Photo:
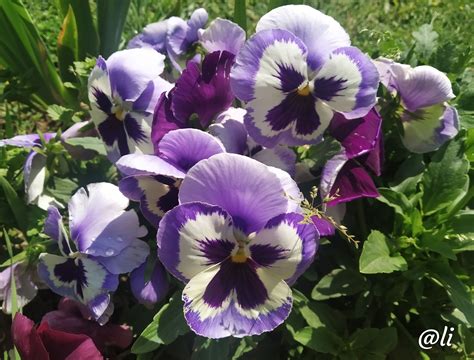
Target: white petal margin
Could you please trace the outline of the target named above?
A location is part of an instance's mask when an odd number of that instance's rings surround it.
[[[232,291],[226,300],[218,307],[209,306],[203,298],[206,288],[219,270],[219,265],[215,265],[194,276],[183,291],[184,311],[186,322],[196,334],[206,337],[216,339],[232,336],[237,338],[253,335],[258,335],[276,328],[288,317],[292,307],[292,291],[288,285],[265,269],[257,269],[258,277],[264,285],[269,298],[262,304],[252,309],[244,309],[238,305],[236,293]]]
[[[278,278],[283,279],[289,284],[293,284],[296,280],[309,266],[313,261],[317,248],[317,242],[319,239],[319,234],[315,226],[311,223],[304,223],[304,219],[303,215],[292,213],[280,215],[269,221],[265,228],[255,234],[255,238],[252,238],[249,247],[251,256],[258,264],[260,256],[263,261],[259,264],[264,266],[267,271]],[[274,261],[269,261],[272,253],[276,255]]]
[[[92,71],[89,77],[88,82],[88,95],[89,101],[91,105],[91,117],[95,125],[97,126],[101,123],[107,119],[108,115],[101,110],[98,105],[94,93],[96,89],[102,92],[111,100],[111,88],[105,61],[102,57],[98,57],[97,64]]]
[[[228,257],[237,246],[233,231],[231,216],[219,207],[197,202],[191,202],[176,207],[167,213],[161,220],[157,235],[158,255],[161,261],[168,271],[183,282],[187,282],[197,274],[213,264],[206,250],[217,251],[224,257],[219,262]]]
[[[338,22],[334,19],[307,5],[288,5],[276,8],[271,11],[262,17],[259,21],[256,28],[257,32],[270,29],[283,29],[289,31],[303,41],[307,47],[309,52],[308,59],[310,65],[313,70],[319,68],[333,50],[350,45],[350,40],[349,36]]]
[[[24,168],[24,178],[25,192],[27,196],[27,203],[30,204],[35,202],[42,193],[44,188],[44,184],[46,176],[46,157],[43,155],[32,151],[28,156],[25,163]]]

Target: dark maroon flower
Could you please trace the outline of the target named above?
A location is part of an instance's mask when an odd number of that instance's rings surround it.
[[[383,142],[381,128],[382,119],[374,107],[367,115],[361,118],[349,120],[340,114],[336,114],[332,120],[328,132],[343,145],[343,151],[329,160],[323,168],[321,182],[321,193],[323,197],[337,197],[327,204],[333,205],[364,197],[378,197],[379,193],[370,175],[369,171],[377,176],[381,176],[381,166],[383,159]]]
[[[162,94],[155,108],[152,130],[152,138],[155,148],[160,139],[168,132],[174,129],[199,126],[204,129],[208,127],[218,114],[230,107],[234,99],[234,95],[230,87],[230,71],[234,61],[234,55],[226,51],[217,51],[206,55],[200,68],[196,62],[190,61],[173,88],[168,94]]]

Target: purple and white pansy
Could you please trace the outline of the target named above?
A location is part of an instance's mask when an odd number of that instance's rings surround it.
[[[249,134],[262,146],[272,147],[278,144],[299,145],[319,142],[335,112],[340,112],[350,119],[364,116],[375,104],[379,78],[377,70],[369,58],[358,49],[350,46],[349,37],[339,24],[333,19],[308,6],[302,5],[289,5],[272,10],[261,19],[257,25],[257,33],[249,39],[237,55],[235,64],[231,72],[231,86],[236,97],[245,102],[247,111],[245,122]]]
[[[374,61],[380,75],[382,84],[393,94],[399,96],[401,108],[401,119],[403,126],[402,142],[409,151],[416,153],[424,153],[436,150],[447,141],[456,136],[460,127],[457,110],[452,106],[448,105],[447,101],[454,98],[451,83],[446,75],[433,67],[424,65],[413,68],[408,65],[400,64],[388,59],[381,58]]]
[[[160,76],[164,69],[164,55],[146,47],[142,49],[131,49],[115,52],[106,60],[101,57],[97,58],[97,63],[89,78],[88,85],[92,119],[100,135],[106,146],[109,159],[113,162],[117,161],[121,156],[131,153],[152,153],[151,128],[153,113],[156,103],[162,93],[171,89],[172,85]]]
[[[150,24],[145,27],[140,34],[137,35],[129,41],[128,48],[151,48],[168,57],[173,65],[179,71],[183,70],[180,63],[181,58],[191,47],[198,39],[198,33],[201,28],[204,27],[208,19],[208,15],[205,9],[201,8],[195,10],[187,21],[179,17],[174,16],[162,21]]]
[[[69,216],[69,236],[64,226],[58,209],[54,207],[49,208],[44,231],[52,239],[57,242],[61,255],[42,253],[39,258],[38,271],[40,278],[47,283],[51,290],[63,296],[68,297],[80,302],[88,307],[94,319],[107,322],[103,317],[110,305],[110,293],[117,289],[119,274],[131,272],[145,262],[149,252],[149,246],[143,241],[139,239],[147,234],[146,228],[140,226],[137,214],[132,210],[125,210],[129,204],[128,199],[121,194],[117,186],[106,183],[94,183],[78,190],[72,197],[68,204]]]
[[[295,206],[286,194],[280,178],[269,167],[245,156],[224,153],[216,155],[195,165],[187,174],[182,183],[179,195],[180,205],[168,212],[161,221],[157,236],[158,256],[169,272],[186,284],[183,294],[185,317],[192,330],[200,335],[212,338],[220,338],[230,336],[240,337],[259,334],[272,330],[283,322],[290,313],[292,305],[292,294],[289,284],[293,283],[312,262],[317,248],[318,233],[313,223],[303,223],[303,215],[288,210]]]
[[[157,227],[160,220],[166,212],[178,205],[178,193],[181,182],[190,168],[200,161],[219,153],[225,152],[224,146],[218,139],[207,133],[196,129],[179,129],[168,132],[155,147],[156,155],[132,154],[124,156],[115,164],[124,177],[119,183],[120,191],[131,200],[140,202],[140,208],[143,215],[153,226]]]

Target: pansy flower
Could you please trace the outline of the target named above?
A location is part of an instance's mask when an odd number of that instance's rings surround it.
[[[259,144],[270,148],[278,144],[297,145],[315,143],[319,141],[333,116],[334,112],[340,112],[350,119],[364,116],[375,104],[379,79],[377,70],[368,57],[355,47],[351,47],[348,35],[334,19],[308,6],[302,5],[288,5],[273,10],[261,18],[257,26],[257,33],[248,40],[237,56],[235,64],[231,72],[231,85],[236,97],[247,103],[247,113],[245,123],[249,133]]]
[[[159,261],[155,261],[149,278],[146,278],[146,273],[147,263],[142,264],[141,266],[131,272],[130,277],[130,285],[132,293],[138,302],[150,308],[165,297],[168,291],[169,285],[166,271],[163,266]]]
[[[181,66],[179,62],[181,56],[187,52],[198,39],[198,32],[206,23],[208,19],[208,15],[205,9],[200,8],[195,10],[187,21],[181,18],[174,16],[162,21],[150,24],[145,27],[140,34],[137,35],[129,41],[128,48],[151,48],[163,54],[168,56],[174,67],[181,72]]]
[[[140,266],[146,259],[149,253],[149,247],[144,241],[137,239],[147,234],[146,228],[140,226],[137,214],[132,210],[125,211],[129,204],[128,200],[115,185],[104,183],[96,183],[80,189],[73,195],[68,204],[70,237],[64,227],[60,213],[56,208],[50,206],[44,230],[58,245],[61,255],[42,253],[39,259],[38,272],[42,280],[57,294],[76,300],[87,306],[95,320],[106,322],[103,316],[110,304],[110,292],[115,291],[118,285],[118,274],[127,273]]]
[[[201,66],[194,62],[189,62],[172,90],[163,94],[157,104],[154,115],[152,133],[153,142],[157,144],[166,133],[174,129],[193,127],[206,129],[218,114],[230,107],[234,98],[230,85],[230,69],[234,62],[234,55],[226,51],[216,51],[205,56]]]
[[[336,114],[330,125],[329,133],[342,144],[343,150],[340,154],[336,155],[326,163],[322,171],[320,189],[322,197],[334,197],[326,204],[330,206],[363,197],[378,197],[379,194],[369,172],[380,177],[383,157],[383,147],[381,127],[382,119],[374,107],[367,115],[361,118],[349,120],[340,114]]]
[[[290,313],[292,305],[292,293],[289,286],[302,274],[312,261],[316,250],[318,234],[314,225],[303,221],[303,215],[291,211],[293,204],[279,178],[271,168],[255,160],[240,155],[224,153],[216,155],[195,165],[187,174],[182,183],[179,195],[180,205],[168,212],[161,221],[157,236],[158,256],[169,272],[186,284],[183,294],[185,318],[193,331],[200,335],[211,338],[220,338],[230,336],[240,337],[259,334],[272,330],[282,323]]]
[[[224,147],[218,139],[209,134],[197,129],[177,129],[166,134],[156,146],[156,155],[132,154],[123,157],[115,164],[124,177],[119,183],[120,191],[131,200],[140,202],[140,208],[142,213],[151,224],[157,227],[160,220],[167,211],[178,205],[178,193],[181,182],[188,170],[198,162],[211,156],[225,151]]]
[[[218,115],[215,122],[209,126],[209,132],[220,139],[224,145],[227,152],[239,154],[251,157],[269,166],[272,166],[283,170],[294,176],[296,172],[296,155],[293,150],[283,145],[279,145],[272,148],[266,148],[256,143],[248,134],[244,124],[244,118],[246,113],[245,109],[232,107]]]
[[[113,163],[121,156],[131,153],[153,153],[150,136],[153,110],[161,93],[170,89],[172,85],[159,76],[164,70],[164,55],[150,49],[129,49],[116,52],[106,60],[99,56],[96,66],[89,77],[88,86],[88,93],[91,106],[91,115],[100,135],[106,146],[109,158]]]
[[[446,75],[433,67],[424,65],[413,68],[408,65],[396,63],[388,59],[381,58],[374,62],[380,73],[381,81],[393,95],[398,95],[400,99],[401,111],[401,118],[403,129],[402,142],[409,151],[416,153],[424,153],[436,150],[447,141],[455,137],[459,130],[459,122],[457,110],[452,106],[448,105],[447,101],[454,98],[451,83]]]

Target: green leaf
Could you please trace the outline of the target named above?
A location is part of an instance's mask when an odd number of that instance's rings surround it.
[[[340,337],[332,332],[325,328],[319,328],[315,329],[310,327],[306,327],[299,331],[295,334],[294,339],[305,346],[319,352],[323,353],[327,353],[337,355],[341,348],[343,347],[344,343]]]
[[[433,30],[433,26],[430,24],[424,24],[419,27],[417,31],[412,32],[412,37],[413,36],[416,42],[416,51],[420,54],[426,59],[428,59],[437,47],[437,40],[439,36],[437,32]]]
[[[388,188],[378,188],[380,195],[377,200],[393,208],[397,214],[401,215],[406,218],[410,218],[409,217],[413,210],[413,206],[405,195],[401,192],[396,191]]]
[[[373,328],[358,329],[354,334],[352,334],[349,340],[351,349],[355,351],[359,355],[364,357],[371,355],[386,355],[396,347],[397,343],[397,332],[395,328],[385,328],[381,329]]]
[[[101,139],[94,137],[80,137],[78,138],[74,138],[68,139],[67,138],[66,143],[73,146],[77,146],[81,147],[86,150],[91,150],[97,152],[98,154],[106,156],[107,153],[104,144]]]
[[[322,302],[309,302],[308,304],[300,307],[298,309],[305,320],[310,327],[315,328],[324,327],[333,332],[338,333],[343,333],[345,326],[345,319],[343,315],[328,305]]]
[[[226,359],[230,359],[230,347],[232,339],[227,338],[214,340],[215,339],[209,339],[198,336],[195,339],[191,360],[203,360]]]
[[[58,37],[57,48],[59,67],[61,76],[64,81],[74,81],[75,77],[69,69],[75,61],[79,60],[78,39],[78,33],[76,21],[73,9],[70,5],[65,17]]]
[[[67,203],[74,192],[78,187],[78,183],[73,180],[68,178],[64,178],[54,177],[52,180],[52,184],[47,187],[46,190],[51,196],[63,203]]]
[[[64,124],[71,121],[75,113],[74,110],[55,104],[48,106],[47,113],[51,120],[55,121],[59,121]]]
[[[454,233],[459,234],[474,234],[474,210],[464,210],[455,215],[447,225],[450,226]]]
[[[12,258],[8,259],[1,264],[0,263],[0,267],[6,267],[21,261],[25,260],[27,256],[27,252],[25,251],[23,251],[13,256]]]
[[[323,277],[313,289],[311,296],[314,300],[323,300],[345,296],[353,295],[365,289],[367,285],[365,277],[355,271],[347,269],[336,269]]]
[[[0,47],[0,64],[11,71],[19,77],[23,77],[34,90],[30,97],[29,101],[34,104],[43,108],[45,104],[58,103],[74,103],[74,99],[69,92],[64,86],[45,45],[32,19],[23,4],[18,0],[0,0],[0,32],[1,36]]]
[[[77,26],[78,44],[78,59],[82,60],[89,56],[98,56],[99,40],[96,28],[94,24],[93,18],[89,1],[79,0],[58,0],[63,17],[67,15],[69,7],[72,7]]]
[[[130,4],[130,0],[98,0],[97,5],[97,14],[100,43],[100,54],[106,58],[118,49],[120,43],[121,37]]]
[[[8,181],[4,177],[0,175],[0,187],[2,188],[10,208],[14,215],[16,222],[18,226],[21,230],[25,231],[27,227],[26,215],[27,213],[27,208],[24,202],[20,199],[15,191]]]
[[[429,277],[436,280],[444,287],[453,303],[464,315],[470,326],[474,326],[474,304],[470,294],[467,290],[465,285],[458,279],[447,262],[439,262],[441,261],[429,264]]]
[[[341,145],[336,139],[326,136],[323,141],[315,145],[313,145],[306,150],[303,155],[305,158],[304,160],[310,169],[317,170],[326,164],[326,162],[334,156],[340,153],[342,149]]]
[[[395,174],[393,178],[393,181],[390,186],[391,189],[397,192],[400,192],[408,196],[416,191],[418,182],[419,182],[423,174],[425,167],[423,160],[423,156],[419,154],[413,154],[400,165]]]
[[[163,344],[170,344],[179,336],[189,332],[189,328],[184,318],[183,311],[183,305],[180,292],[176,292],[171,298],[169,303],[163,306],[150,323],[134,343],[131,350],[135,354],[140,354],[150,352],[154,350]]]
[[[247,25],[246,4],[246,0],[234,0],[234,22],[238,24],[246,33],[247,30]]]
[[[469,167],[469,162],[465,157],[462,140],[453,140],[446,144],[439,150],[434,155],[431,162],[428,166],[426,171],[423,175],[422,182],[424,190],[423,197],[423,210],[425,215],[429,215],[439,211],[447,207],[452,206],[466,194],[469,183],[469,178],[467,174]]]
[[[362,252],[359,261],[359,268],[361,273],[369,274],[382,273],[390,273],[396,271],[403,271],[407,269],[407,261],[401,256],[391,256],[386,237],[380,231],[373,230],[364,244]]]

